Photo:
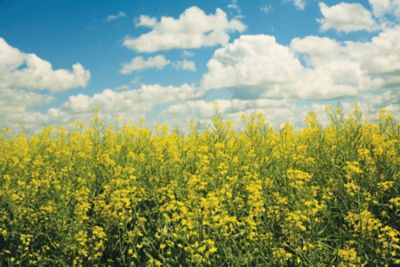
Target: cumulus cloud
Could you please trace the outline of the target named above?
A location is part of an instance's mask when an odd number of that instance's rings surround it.
[[[314,36],[293,39],[290,46],[285,46],[277,43],[274,37],[266,35],[255,35],[249,36],[243,35],[232,43],[217,50],[207,64],[208,70],[202,78],[202,90],[228,88],[232,91],[235,98],[247,99],[256,98],[330,99],[355,96],[365,91],[393,86],[397,84],[396,76],[400,70],[400,31],[397,27],[383,31],[370,41],[358,42],[339,42],[333,39]]]
[[[172,66],[176,69],[189,71],[193,71],[193,72],[197,70],[196,67],[195,62],[189,60],[183,59],[184,60],[180,60],[173,63]]]
[[[25,112],[31,107],[37,105],[46,104],[50,103],[53,99],[53,97],[49,95],[20,90],[6,88],[2,88],[0,91],[1,96],[0,99],[0,117],[5,116],[11,116],[16,114],[20,114]]]
[[[387,81],[395,79],[395,75],[400,69],[400,26],[386,29],[376,36],[371,39],[371,41],[357,42],[348,41],[346,42],[339,42],[333,39],[310,36],[303,38],[296,38],[292,40],[291,47],[296,53],[305,55],[308,63],[316,68],[334,62],[349,61],[359,65],[361,70],[365,75]],[[386,86],[385,82],[382,86]]]
[[[263,93],[271,92],[275,94],[285,93],[283,89],[287,87],[289,81],[296,79],[300,75],[301,65],[287,47],[277,44],[274,36],[262,35],[243,35],[232,43],[215,51],[213,56],[208,63],[208,72],[203,76],[202,87],[206,89],[211,88],[246,88],[246,94],[259,97],[260,93],[259,89],[264,88]],[[239,94],[240,90],[235,92]]]
[[[121,11],[116,14],[111,15],[107,16],[106,21],[110,22],[113,21],[126,17],[126,14],[123,12]]]
[[[400,18],[400,0],[369,0],[369,2],[372,8],[373,13],[376,17],[381,18],[387,15],[393,15],[399,18]]]
[[[331,38],[315,36],[309,36],[293,39],[288,46],[277,43],[273,36],[263,35],[243,35],[225,47],[217,49],[207,65],[208,70],[203,76],[201,85],[203,90],[210,92],[220,89],[229,89],[233,94],[233,100],[220,100],[221,110],[228,117],[235,117],[239,111],[248,112],[256,112],[261,111],[272,116],[272,121],[278,123],[288,120],[274,115],[274,111],[270,107],[277,108],[294,122],[299,122],[309,111],[314,110],[323,113],[323,107],[329,103],[341,102],[346,112],[351,111],[354,107],[353,103],[358,100],[360,108],[366,117],[373,119],[379,109],[384,108],[396,115],[400,115],[400,95],[398,91],[400,87],[400,27],[384,28],[377,36],[367,41],[338,41]],[[176,113],[181,118],[186,114],[193,116],[199,116],[212,108],[212,103],[204,100],[195,100],[188,103],[178,103],[169,107],[166,111],[171,117]],[[282,103],[278,108],[274,103]],[[264,105],[259,103],[268,103]]]
[[[345,33],[364,30],[368,31],[372,31],[377,29],[377,27],[370,11],[365,8],[365,7],[358,3],[346,3],[342,2],[338,4],[333,6],[328,6],[324,3],[319,3],[320,10],[323,16],[323,18],[318,19],[322,31],[326,31],[332,29],[341,32],[345,32]]]
[[[152,68],[161,69],[162,69],[169,64],[171,62],[162,55],[158,55],[156,56],[150,57],[146,59],[144,57],[140,56],[133,58],[130,62],[126,63],[123,63],[122,66],[121,73],[123,74],[127,74],[131,73],[135,71],[139,71]]]
[[[236,98],[250,98],[269,97],[280,98],[287,97],[293,94],[294,83],[305,73],[300,62],[289,49],[288,47],[278,44],[273,36],[263,35],[242,35],[241,37],[225,47],[216,50],[212,58],[207,64],[208,72],[203,76],[202,83],[203,90],[222,88],[230,88]]]
[[[172,17],[162,17],[159,21],[153,17],[145,16],[140,16],[136,25],[148,27],[152,30],[147,33],[143,34],[136,38],[129,37],[124,40],[124,45],[129,48],[139,52],[154,52],[162,50],[196,48],[208,46],[223,45],[229,43],[229,32],[241,32],[245,30],[245,25],[237,19],[229,20],[225,12],[218,8],[214,14],[207,14],[198,7],[193,6],[187,9],[176,19]]]
[[[85,87],[90,79],[90,75],[89,71],[84,69],[82,65],[78,63],[72,66],[72,70],[60,69],[54,70],[50,63],[31,53],[25,53],[9,45],[4,39],[0,38],[0,127],[16,125],[20,120],[29,121],[30,125],[34,123],[33,119],[41,117],[40,113],[30,111],[31,107],[50,103],[54,98],[54,93],[61,91],[79,87]]]
[[[311,110],[323,111],[325,105],[340,100],[346,111],[352,110],[354,101],[359,101],[361,110],[369,117],[382,107],[395,114],[400,114],[400,45],[400,28],[392,26],[382,27],[379,34],[367,41],[339,41],[328,37],[310,36],[293,39],[289,45],[279,44],[273,36],[263,35],[243,35],[229,44],[229,33],[233,31],[242,32],[245,26],[238,20],[228,20],[226,14],[219,9],[213,14],[206,14],[200,9],[193,7],[183,12],[178,18],[164,17],[160,19],[142,15],[136,20],[136,26],[150,28],[149,32],[135,38],[127,38],[124,45],[140,52],[152,52],[176,48],[187,49],[223,44],[221,48],[217,49],[207,64],[208,70],[201,79],[201,92],[193,85],[170,86],[154,85],[135,85],[139,80],[115,89],[108,89],[92,95],[82,94],[73,95],[63,104],[50,110],[46,113],[32,112],[32,107],[52,102],[55,92],[86,85],[91,74],[78,63],[67,69],[54,70],[50,63],[33,54],[24,53],[8,45],[4,40],[0,38],[0,115],[0,125],[12,125],[23,119],[29,127],[58,123],[64,124],[77,118],[89,121],[97,107],[101,108],[102,115],[111,120],[118,114],[123,118],[137,118],[149,115],[157,120],[186,126],[191,119],[208,120],[215,112],[215,103],[226,118],[237,120],[243,112],[249,113],[264,112],[271,123],[279,124],[288,120],[297,123]],[[324,17],[320,20],[322,30],[335,29],[342,32],[377,29],[371,13],[359,4],[341,4],[331,7],[321,3],[321,11]],[[148,57],[138,56],[122,65],[121,72],[125,74],[150,68],[162,69],[168,66],[179,70],[196,71],[196,63],[187,59],[194,54],[189,50],[182,50],[184,59],[173,62],[161,54]],[[375,19],[396,14],[396,0],[370,1]],[[228,89],[232,94],[232,99],[209,100],[222,96],[218,89]],[[364,14],[362,20],[354,19]],[[324,6],[329,13],[322,12]],[[305,0],[296,2],[305,4]],[[211,95],[203,97],[206,92]]]
[[[53,92],[66,90],[68,89],[86,86],[90,78],[90,72],[84,69],[82,65],[77,63],[72,66],[72,70],[61,69],[55,70],[52,67],[51,63],[40,58],[34,54],[24,53],[15,48],[10,46],[4,39],[0,38],[0,88],[33,89],[46,89]]]
[[[125,118],[138,118],[144,116],[153,109],[155,105],[159,105],[194,99],[198,97],[197,89],[194,86],[186,84],[179,86],[162,86],[158,84],[143,85],[138,89],[133,89],[121,91],[117,91],[110,89],[105,89],[102,93],[97,93],[92,96],[81,94],[70,96],[68,100],[59,108],[53,108],[49,110],[48,115],[51,120],[66,122],[79,118],[90,118],[96,108],[100,108],[100,112],[109,118],[111,118],[116,115],[120,115]]]

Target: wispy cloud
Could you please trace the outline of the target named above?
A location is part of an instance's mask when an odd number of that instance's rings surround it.
[[[184,60],[177,61],[172,64],[173,68],[181,70],[192,71],[194,71],[193,72],[197,70],[195,63],[195,62],[188,60],[184,59]]]
[[[271,12],[272,8],[272,5],[268,4],[267,4],[260,6],[259,10],[263,13],[266,14],[270,12]]]
[[[162,69],[171,62],[162,55],[158,55],[156,56],[150,57],[146,59],[141,56],[139,56],[134,58],[129,62],[122,65],[121,73],[124,74],[129,74],[135,71],[139,71],[152,68],[161,69]]]
[[[242,13],[242,11],[238,4],[238,0],[231,0],[229,4],[228,3],[227,8],[233,11],[234,15],[235,18],[238,19],[243,19],[244,17]]]
[[[304,10],[307,3],[306,4],[306,0],[284,0],[284,2],[289,2],[293,3],[296,7],[296,8],[300,10]]]
[[[186,57],[193,57],[194,55],[194,53],[193,52],[188,50],[184,50],[182,53],[183,56]]]
[[[126,14],[124,12],[120,11],[118,14],[114,14],[107,16],[106,21],[109,22],[113,21],[126,17]]]

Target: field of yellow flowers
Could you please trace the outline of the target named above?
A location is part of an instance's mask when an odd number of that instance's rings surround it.
[[[305,119],[306,127],[297,130],[288,124],[278,129],[269,126],[262,115],[243,116],[241,128],[235,128],[230,121],[223,121],[216,116],[208,129],[200,131],[194,126],[184,133],[161,126],[151,130],[135,124],[107,128],[97,115],[88,128],[77,124],[72,130],[46,128],[30,137],[3,130],[0,135],[0,266],[208,266],[379,266],[400,264],[400,123],[383,111],[378,122],[369,122],[362,119],[358,109],[346,117],[341,110],[331,110],[327,111],[331,122],[323,127],[312,113]]]

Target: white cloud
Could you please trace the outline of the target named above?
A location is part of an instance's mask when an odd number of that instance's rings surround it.
[[[49,62],[46,61],[33,54],[24,53],[15,48],[11,47],[4,39],[0,38],[0,90],[3,88],[28,89],[47,89],[54,92],[80,87],[85,87],[90,79],[90,72],[84,69],[82,65],[78,63],[74,64],[71,71],[70,70],[62,69],[54,70]]]
[[[295,52],[297,57],[303,56],[304,61],[304,73],[301,78],[294,82],[293,86],[297,86],[297,96],[304,99],[323,98],[327,99],[331,98],[347,96],[355,96],[362,91],[375,88],[381,85],[379,80],[369,76],[363,68],[360,62],[350,58],[345,53],[345,46],[332,39],[313,36],[308,36],[302,39],[298,38],[293,39],[291,43],[291,49]]]
[[[139,117],[144,116],[149,112],[157,105],[192,99],[198,97],[196,89],[194,86],[186,84],[179,86],[163,86],[156,84],[143,85],[138,89],[133,89],[121,91],[117,91],[110,89],[106,89],[102,92],[91,96],[80,94],[69,97],[68,101],[63,104],[60,108],[53,108],[49,110],[49,115],[52,120],[57,120],[67,122],[79,117],[88,118],[92,116],[95,109],[99,108],[101,113],[111,118],[118,114],[126,118],[131,117]]]
[[[389,75],[393,75],[400,70],[400,27],[396,27],[383,30],[378,36],[372,38],[371,41],[357,42],[348,41],[341,43],[333,39],[310,36],[303,38],[296,38],[292,40],[291,47],[296,53],[305,55],[308,63],[315,67],[334,62],[349,61],[360,65],[360,67],[365,74],[372,77],[379,77],[383,79]]]
[[[342,53],[342,47],[336,40],[325,37],[312,36],[308,36],[304,38],[294,38],[291,42],[291,49],[297,53],[306,55],[307,65],[311,65],[313,66],[321,64],[328,61],[332,61],[338,58],[341,58],[340,54]]]
[[[230,44],[217,50],[207,64],[208,70],[202,78],[202,90],[229,88],[233,93],[234,97],[243,99],[256,98],[283,98],[306,99],[331,99],[343,97],[354,97],[365,91],[376,89],[396,86],[399,82],[396,76],[400,71],[400,32],[399,28],[387,29],[370,41],[360,42],[338,42],[332,39],[313,36],[293,39],[289,47],[278,44],[274,37],[265,35],[242,36]]]
[[[34,54],[25,53],[9,45],[4,39],[0,38],[0,128],[5,127],[9,127],[18,128],[19,121],[24,121],[30,127],[35,125],[35,120],[42,120],[44,116],[40,113],[29,110],[35,106],[49,104],[54,98],[53,94],[57,92],[73,88],[86,86],[90,78],[90,72],[86,70],[79,63],[73,65],[71,70],[62,69],[54,70],[50,63],[40,58]],[[36,121],[37,127],[40,121]]]
[[[36,93],[23,90],[19,90],[6,88],[0,88],[0,95],[1,93],[0,102],[0,118],[4,116],[6,117],[11,116],[16,114],[20,114],[26,112],[30,108],[36,105],[40,105],[50,103],[53,99],[53,97],[49,95]]]
[[[123,63],[122,66],[121,73],[123,74],[127,74],[131,73],[135,71],[139,71],[151,68],[162,69],[169,64],[171,62],[162,55],[158,55],[156,56],[150,57],[146,59],[141,56],[136,57],[131,60],[131,61],[127,63]]]
[[[352,60],[360,63],[367,72],[372,75],[384,75],[382,74],[390,75],[400,71],[400,26],[397,27],[386,29],[377,36],[373,38],[370,42],[346,42],[344,46],[346,51],[345,52],[346,56]]]
[[[332,99],[342,97],[356,96],[362,92],[376,87],[381,85],[381,81],[373,79],[365,75],[359,64],[348,60],[336,61],[330,62],[323,65],[311,68],[306,68],[304,71],[303,77],[300,76],[292,85],[292,90],[296,90],[295,96],[302,99]]]
[[[299,57],[303,57],[310,69],[317,71],[325,70],[336,80],[349,85],[353,85],[348,92],[353,92],[349,95],[356,95],[363,91],[377,89],[385,90],[385,88],[399,88],[400,84],[398,77],[400,70],[400,28],[396,27],[383,30],[380,34],[369,41],[359,42],[354,42],[350,41],[344,42],[339,42],[333,39],[310,36],[301,39],[297,38],[291,41],[291,48]],[[329,68],[329,66],[336,66],[337,72]]]
[[[27,130],[30,132],[37,130],[49,125],[48,122],[48,116],[43,113],[30,111],[23,113],[16,113],[12,112],[6,116],[0,116],[0,128],[5,127],[15,130],[19,131],[23,130]]]
[[[242,88],[235,92],[239,97],[243,97],[242,93],[248,96],[257,97],[263,94],[271,93],[282,96],[289,82],[299,77],[301,70],[301,64],[294,56],[287,47],[277,44],[274,37],[265,35],[243,35],[231,44],[216,50],[213,56],[208,63],[208,72],[203,76],[202,85],[203,89],[218,88]]]
[[[110,22],[113,21],[120,19],[127,16],[126,15],[124,12],[120,11],[119,13],[112,15],[107,16],[106,21]]]
[[[141,16],[137,25],[144,26],[151,28],[150,32],[143,34],[136,38],[127,37],[124,41],[124,45],[128,48],[141,52],[154,52],[162,50],[196,48],[207,46],[223,45],[229,43],[229,33],[235,31],[240,32],[244,31],[245,27],[243,23],[236,19],[228,20],[226,13],[220,9],[216,10],[215,14],[206,15],[204,11],[197,7],[190,7],[181,14],[178,19],[171,17],[163,17],[158,21],[153,18],[145,16]]]
[[[381,18],[387,15],[393,15],[399,18],[400,18],[400,0],[369,0],[371,6],[374,14],[377,17]]]
[[[177,61],[172,64],[172,66],[176,69],[191,71],[193,71],[193,72],[197,70],[196,67],[195,62],[189,60],[183,59],[184,60]]]
[[[147,123],[158,122],[166,122],[164,115],[160,113],[160,108],[178,103],[199,99],[201,96],[195,86],[187,84],[183,84],[179,86],[164,86],[157,84],[142,85],[137,89],[127,89],[123,91],[116,91],[112,89],[106,89],[102,92],[91,95],[80,94],[72,96],[63,104],[58,108],[52,108],[39,119],[47,124],[65,125],[77,119],[88,123],[93,117],[96,109],[99,109],[100,114],[105,121],[109,124],[115,123],[115,119],[117,116],[124,122],[135,122],[142,118],[146,118]]]
[[[17,121],[25,121],[27,127],[35,127],[47,124],[65,123],[77,118],[89,121],[96,107],[101,109],[101,114],[112,121],[117,114],[125,118],[138,118],[146,115],[154,119],[184,126],[192,119],[208,120],[214,113],[215,102],[225,118],[237,120],[241,113],[265,112],[269,121],[279,124],[288,120],[297,123],[312,109],[320,112],[325,104],[340,99],[346,111],[352,110],[352,102],[358,100],[362,111],[369,117],[379,109],[383,107],[396,115],[400,114],[400,34],[400,28],[391,26],[383,28],[377,36],[367,41],[351,41],[341,42],[331,38],[312,36],[293,39],[289,45],[278,44],[274,37],[266,35],[243,35],[229,44],[229,31],[240,31],[240,20],[228,20],[222,9],[208,15],[201,10],[193,7],[182,13],[179,18],[164,17],[160,19],[142,15],[138,19],[137,26],[150,28],[150,32],[138,37],[131,48],[141,52],[151,52],[176,48],[187,49],[221,44],[225,46],[217,49],[207,65],[209,70],[202,76],[200,93],[194,85],[169,86],[143,85],[138,88],[139,76],[129,84],[91,95],[79,94],[72,96],[60,107],[50,109],[47,113],[33,112],[31,108],[38,105],[47,104],[54,100],[54,92],[87,85],[91,74],[79,64],[73,65],[71,69],[54,70],[50,63],[32,54],[24,53],[10,46],[0,37],[0,125],[17,125]],[[160,54],[149,57],[136,57],[122,66],[121,72],[125,74],[150,68],[161,69],[169,65],[173,68],[191,71],[196,71],[195,62],[185,59],[172,62]],[[351,19],[346,18],[350,9],[344,12],[335,11],[321,20],[321,27],[333,28],[339,31],[346,32],[377,27],[366,20],[356,23],[351,20],[366,10],[373,22],[371,13],[359,4],[351,4],[365,9],[361,13],[351,12]],[[371,1],[374,17],[396,14],[395,1]],[[209,101],[202,98],[205,91],[212,95],[215,90],[226,88],[233,92],[233,98]],[[192,57],[192,51],[182,50],[183,57]],[[326,7],[331,11],[342,4]],[[211,99],[221,96],[220,91],[216,93]],[[193,20],[202,17],[206,20]]]
[[[323,3],[319,3],[320,10],[324,18],[318,19],[322,31],[326,31],[332,29],[336,30],[336,31],[348,33],[349,32],[365,30],[370,31],[376,30],[377,28],[373,19],[371,12],[359,3],[346,3],[342,2],[338,4],[330,7]]]

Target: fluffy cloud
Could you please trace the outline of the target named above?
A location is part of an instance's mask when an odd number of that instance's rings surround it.
[[[208,72],[203,76],[202,85],[203,89],[218,88],[247,88],[245,94],[251,96],[258,97],[263,94],[271,93],[275,95],[279,95],[284,94],[289,82],[299,77],[301,70],[301,65],[288,48],[284,46],[277,44],[274,37],[265,35],[242,35],[241,37],[225,47],[216,50],[212,58],[208,63]],[[240,90],[234,92],[240,95]]]
[[[291,46],[292,50],[305,56],[307,63],[315,68],[328,64],[339,63],[345,61],[351,62],[354,64],[358,64],[361,70],[365,75],[382,81],[381,88],[396,81],[396,73],[400,71],[400,27],[386,29],[369,41],[361,42],[351,42],[351,41],[340,43],[333,39],[310,36],[301,39],[297,38],[291,41]]]
[[[48,114],[50,119],[65,122],[71,121],[76,118],[90,118],[96,108],[100,108],[101,113],[107,117],[111,118],[116,115],[120,115],[125,118],[133,117],[137,118],[145,115],[153,109],[156,105],[160,105],[198,98],[198,94],[195,87],[187,84],[179,86],[163,86],[156,84],[151,85],[143,85],[138,89],[133,89],[122,91],[115,91],[111,89],[107,89],[100,93],[95,94],[91,96],[80,94],[72,96],[59,108],[54,108],[50,109]]]
[[[338,42],[333,39],[312,36],[294,39],[289,47],[278,44],[274,37],[265,35],[242,36],[227,46],[216,50],[213,56],[208,63],[208,72],[203,76],[202,83],[203,90],[229,88],[236,98],[283,98],[306,99],[329,99],[356,96],[365,91],[393,86],[399,83],[396,75],[400,70],[400,31],[397,27],[383,31],[370,41],[360,42]]]
[[[32,107],[50,103],[54,98],[53,94],[56,92],[78,87],[85,87],[89,81],[90,75],[89,71],[84,69],[83,66],[77,63],[72,66],[72,70],[60,69],[54,70],[50,63],[40,58],[34,54],[25,53],[9,45],[4,39],[0,38],[0,127],[16,126],[18,122],[23,120],[29,125],[33,125],[35,119],[43,118],[41,113],[29,111]]]
[[[50,103],[53,99],[53,97],[48,95],[42,94],[21,90],[2,88],[0,91],[1,96],[0,101],[0,117],[4,114],[4,115],[11,116],[14,114],[18,114],[26,112],[29,108],[38,105]]]
[[[193,72],[197,70],[196,67],[195,62],[189,60],[183,59],[184,60],[177,61],[173,63],[173,67],[176,69],[184,70],[189,71],[193,71]]]
[[[394,74],[400,70],[400,26],[392,28],[388,28],[375,37],[369,42],[346,42],[344,45],[345,51],[345,55],[350,58],[350,59],[360,63],[367,72],[374,75],[387,74],[387,75]]]
[[[383,30],[369,41],[347,41],[341,42],[330,38],[314,36],[293,39],[288,47],[277,43],[274,37],[265,35],[242,36],[225,47],[217,49],[207,65],[208,69],[202,80],[202,88],[212,94],[213,90],[227,88],[232,92],[234,99],[218,101],[222,112],[228,118],[234,118],[241,112],[256,112],[261,111],[271,116],[273,122],[277,123],[287,121],[286,117],[293,121],[298,123],[309,111],[315,110],[323,114],[323,107],[328,104],[333,104],[337,101],[341,102],[346,112],[351,111],[354,107],[353,103],[358,100],[360,108],[366,117],[373,119],[379,109],[384,108],[396,115],[400,115],[400,80],[398,76],[400,72],[400,27],[390,27]],[[201,100],[197,100],[186,103],[178,103],[169,107],[165,112],[171,116],[176,115],[182,118],[187,114],[197,117],[204,113],[209,116],[214,103]],[[274,113],[274,109],[278,109],[285,117],[280,117]],[[322,116],[325,122],[326,117]]]
[[[217,49],[207,65],[209,70],[202,76],[200,93],[193,85],[170,86],[143,85],[137,89],[132,89],[133,83],[114,90],[108,89],[93,95],[79,94],[71,96],[66,102],[57,108],[50,109],[48,113],[32,112],[32,107],[52,102],[54,92],[86,86],[91,74],[79,64],[73,65],[71,69],[54,70],[50,63],[32,54],[26,54],[10,46],[0,37],[0,115],[0,125],[15,125],[23,119],[27,127],[41,126],[47,124],[64,124],[77,118],[89,121],[98,106],[103,116],[112,120],[117,114],[124,118],[137,118],[148,115],[154,119],[184,126],[192,119],[208,120],[215,112],[215,103],[226,118],[238,120],[241,113],[265,112],[270,122],[277,124],[287,121],[298,122],[311,110],[323,111],[325,104],[332,104],[339,99],[347,112],[352,109],[354,101],[359,101],[361,110],[369,117],[382,107],[395,114],[400,114],[400,78],[400,27],[387,26],[375,37],[368,41],[351,41],[341,42],[331,38],[312,36],[293,39],[289,45],[280,45],[272,35],[244,35],[229,44],[229,31],[243,31],[244,26],[239,20],[228,20],[225,13],[219,9],[209,16],[195,6],[184,11],[179,18],[163,17],[159,20],[148,16],[139,16],[135,26],[151,28],[150,32],[133,39],[125,39],[125,45],[139,52],[151,52],[176,48],[186,49],[223,44],[222,48]],[[321,29],[334,29],[345,32],[375,28],[371,14],[359,4],[342,4],[327,8],[328,16],[322,12]],[[161,55],[146,57],[139,56],[122,65],[121,72],[126,74],[150,68],[162,69],[167,66],[177,69],[195,71],[195,62],[185,59],[173,62]],[[387,0],[379,1],[370,0],[375,18],[396,14],[396,1]],[[233,93],[233,99],[205,100],[219,98],[222,93],[213,91],[227,88]],[[351,21],[366,10],[368,19]],[[192,56],[191,51],[183,49],[184,57]],[[203,95],[206,91],[210,94],[206,99]]]
[[[4,39],[0,38],[0,90],[3,88],[28,89],[47,89],[54,92],[80,87],[85,87],[90,79],[90,72],[84,69],[82,65],[78,63],[73,65],[71,70],[62,69],[54,70],[50,63],[40,58],[34,54],[30,54],[24,53],[15,48],[11,47]]]
[[[212,88],[230,88],[236,98],[258,98],[262,97],[279,98],[326,99],[338,97],[355,95],[360,88],[364,77],[358,65],[348,61],[332,62],[316,68],[305,68],[289,48],[277,43],[274,37],[265,35],[256,35],[252,36],[242,36],[231,44],[223,48],[218,49],[207,65],[209,70],[204,76],[202,85],[205,90]]]
[[[166,59],[163,55],[156,55],[158,56],[150,57],[146,59],[141,56],[136,57],[134,58],[129,62],[122,65],[121,73],[124,74],[128,74],[133,72],[134,71],[140,71],[142,70],[151,68],[162,69],[169,64],[170,64],[170,61]]]
[[[323,3],[319,3],[320,10],[324,18],[318,19],[322,31],[326,31],[332,29],[342,32],[346,33],[350,32],[363,30],[372,31],[376,29],[376,26],[373,18],[371,12],[364,7],[358,3],[346,3],[342,2],[338,4],[330,7]]]
[[[197,48],[207,46],[214,46],[220,44],[227,44],[229,41],[229,32],[241,32],[245,29],[245,25],[236,19],[228,20],[226,13],[220,9],[216,10],[215,14],[206,15],[204,11],[197,7],[191,7],[187,9],[176,19],[172,17],[162,17],[159,21],[154,18],[146,16],[140,16],[137,25],[151,28],[150,32],[143,34],[136,38],[125,38],[124,45],[128,48],[141,52],[153,52],[163,50],[168,50],[176,48],[184,49],[189,48]]]
[[[381,18],[387,15],[393,15],[400,18],[400,0],[369,0],[371,6],[373,11],[374,15],[380,18]]]

